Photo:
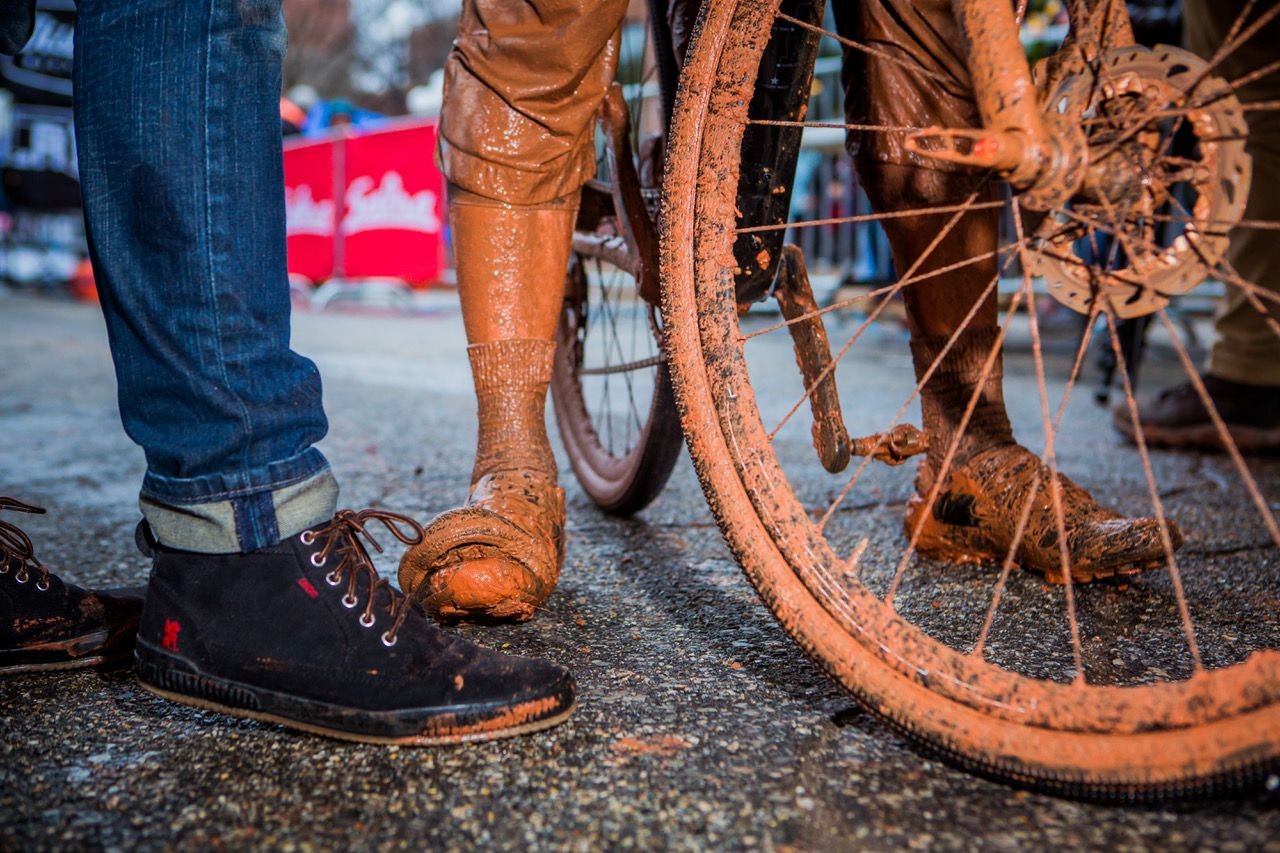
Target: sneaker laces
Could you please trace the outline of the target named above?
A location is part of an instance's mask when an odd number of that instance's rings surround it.
[[[11,565],[16,564],[15,579],[20,583],[25,583],[29,580],[32,569],[41,573],[35,587],[42,591],[49,589],[51,573],[47,567],[36,558],[33,544],[29,536],[15,524],[6,520],[0,519],[0,574],[7,573]],[[7,510],[31,514],[43,514],[47,511],[40,507],[28,504],[13,498],[0,496],[0,511]]]
[[[345,577],[348,583],[342,604],[354,608],[358,602],[357,594],[360,577],[367,578],[369,587],[366,605],[359,622],[367,628],[375,623],[375,610],[378,590],[385,590],[389,599],[386,611],[392,618],[391,626],[382,635],[382,642],[389,647],[395,645],[397,633],[412,609],[414,602],[380,576],[365,547],[365,541],[378,553],[385,551],[367,527],[371,522],[378,522],[397,540],[409,546],[420,544],[425,529],[413,519],[400,514],[374,509],[358,511],[344,509],[337,512],[332,520],[323,526],[303,533],[300,540],[306,545],[321,541],[321,549],[311,557],[312,564],[318,567],[325,565],[331,556],[338,557],[338,563],[325,578],[330,585],[338,586]]]

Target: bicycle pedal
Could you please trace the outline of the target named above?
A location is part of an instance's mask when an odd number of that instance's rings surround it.
[[[913,456],[926,452],[929,448],[929,435],[911,424],[900,424],[887,431],[852,440],[852,455],[861,457],[870,456],[891,466],[900,465]]]

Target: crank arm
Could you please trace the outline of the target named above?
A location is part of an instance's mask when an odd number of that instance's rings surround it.
[[[846,469],[851,456],[850,439],[841,413],[830,346],[809,280],[801,248],[789,243],[782,250],[774,293],[792,336],[796,360],[807,389],[813,418],[813,443],[823,467],[832,474]]]

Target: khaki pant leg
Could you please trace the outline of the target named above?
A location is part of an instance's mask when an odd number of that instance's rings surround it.
[[[1208,370],[1216,376],[1233,381],[1280,387],[1280,340],[1267,321],[1239,288],[1228,285],[1226,296],[1215,319],[1215,337]],[[1253,160],[1253,175],[1245,219],[1280,222],[1280,116],[1273,110],[1245,113],[1250,133],[1246,148]],[[1228,260],[1243,279],[1274,292],[1280,292],[1280,252],[1275,231],[1239,227],[1232,232]],[[1189,48],[1209,59],[1222,44],[1229,29],[1245,5],[1243,0],[1184,0],[1184,18]],[[1227,57],[1215,72],[1231,81],[1280,57],[1280,22],[1278,18]],[[1274,72],[1242,88],[1238,93],[1242,102],[1280,99],[1280,72]],[[1280,321],[1280,306],[1269,300],[1263,301],[1272,317]]]
[[[443,173],[453,185],[485,198],[517,205],[541,204],[574,193],[595,173],[594,116],[615,72],[619,29],[628,3],[622,0],[464,0],[456,41],[445,67],[444,108],[440,123],[438,157]]]

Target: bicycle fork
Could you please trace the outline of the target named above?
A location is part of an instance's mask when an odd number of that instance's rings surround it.
[[[1064,204],[1080,189],[1087,169],[1087,147],[1075,119],[1041,107],[1041,91],[1052,91],[1058,77],[1076,66],[1094,63],[1102,49],[1133,44],[1132,29],[1124,3],[1117,0],[1066,0],[1072,28],[1062,50],[1040,68],[1040,87],[1032,79],[1012,5],[1004,0],[952,0],[952,7],[966,39],[972,86],[983,127],[979,128],[927,128],[908,135],[906,148],[933,159],[997,172],[1019,193],[1021,204],[1033,210],[1047,210]]]

